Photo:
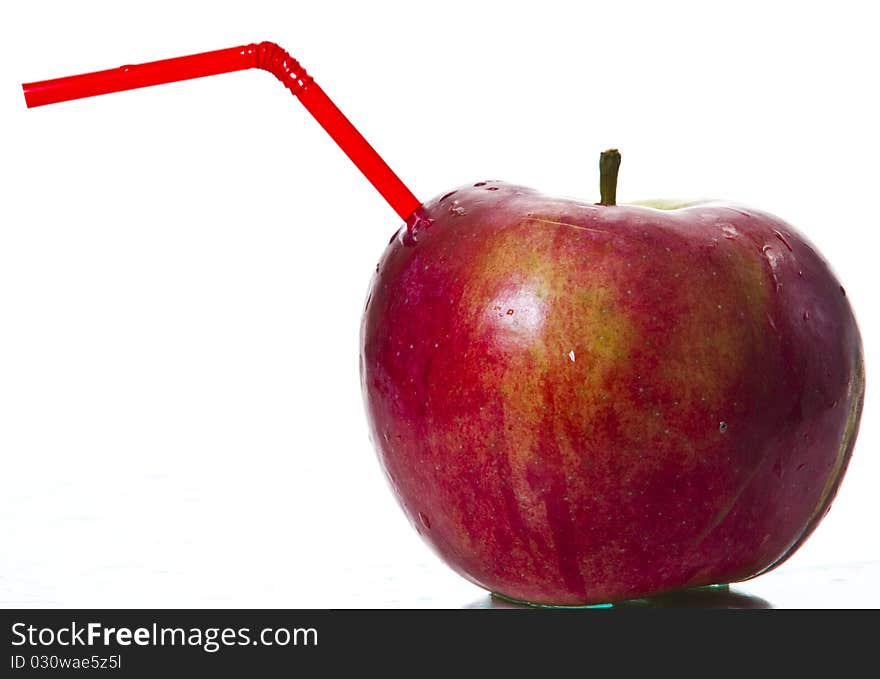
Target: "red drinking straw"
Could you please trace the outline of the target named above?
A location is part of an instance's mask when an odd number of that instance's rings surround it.
[[[75,99],[253,68],[261,68],[273,74],[292,92],[392,207],[401,218],[407,220],[422,203],[417,199],[295,59],[279,46],[269,41],[242,46],[79,75],[23,84],[24,95],[28,108]]]

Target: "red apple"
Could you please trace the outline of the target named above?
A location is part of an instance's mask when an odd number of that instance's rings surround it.
[[[857,433],[864,391],[861,339],[844,290],[817,250],[790,225],[769,214],[728,204],[702,203],[667,209],[613,204],[616,167],[603,174],[603,205],[548,197],[528,188],[490,181],[464,186],[427,203],[391,241],[373,279],[362,324],[361,374],[372,438],[392,488],[414,527],[448,564],[475,584],[510,598],[540,604],[573,605],[615,601],[683,588],[748,579],[778,565],[798,548],[828,510],[846,468]]]

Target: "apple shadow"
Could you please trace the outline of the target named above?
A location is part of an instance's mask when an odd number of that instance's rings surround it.
[[[689,608],[706,609],[770,609],[774,607],[765,599],[731,589],[726,587],[705,587],[667,593],[656,596],[628,600],[601,606],[586,606],[581,609],[586,611],[613,608],[674,608],[685,609]],[[527,604],[521,604],[508,601],[490,594],[464,607],[466,608],[511,609],[537,610],[536,608],[554,608],[552,607],[534,607]],[[579,610],[579,607],[563,607],[567,610]]]

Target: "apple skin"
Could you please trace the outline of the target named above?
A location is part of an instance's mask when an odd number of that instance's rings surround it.
[[[865,384],[861,340],[845,291],[816,249],[791,226],[767,213],[713,202],[669,210],[634,206],[606,206],[548,197],[525,187],[480,181],[430,201],[391,239],[371,284],[361,328],[361,378],[372,440],[393,491],[415,529],[453,569],[477,585],[510,598],[538,604],[581,605],[648,596],[676,589],[744,580],[774,568],[798,548],[828,511],[849,461],[859,424]]]

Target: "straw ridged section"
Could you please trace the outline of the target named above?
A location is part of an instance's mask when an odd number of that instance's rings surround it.
[[[313,81],[311,77],[299,63],[285,50],[275,43],[265,41],[258,44],[249,44],[244,49],[244,53],[254,55],[254,66],[272,73],[287,88],[296,96],[308,87]]]

